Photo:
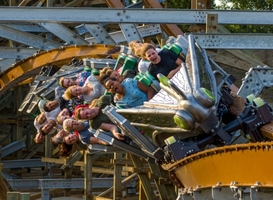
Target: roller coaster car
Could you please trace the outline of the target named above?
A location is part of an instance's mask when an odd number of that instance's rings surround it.
[[[232,89],[235,79],[230,75],[226,73],[212,60],[207,56],[206,51],[201,48],[194,40],[193,35],[188,35],[188,50],[185,60],[179,72],[170,80],[163,76],[158,74],[161,90],[149,102],[145,102],[143,106],[130,109],[118,109],[111,107],[107,107],[104,111],[112,120],[128,136],[149,156],[161,163],[167,164],[176,162],[192,154],[209,148],[223,146],[238,143],[265,141],[270,139],[266,135],[261,133],[260,127],[272,121],[272,110],[270,106],[260,98],[255,98],[252,94],[245,99],[239,96]],[[240,141],[235,139],[241,137]],[[145,132],[144,136],[141,132]]]

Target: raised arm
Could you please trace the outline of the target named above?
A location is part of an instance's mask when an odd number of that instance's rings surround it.
[[[178,58],[177,59],[175,62],[178,66],[181,66],[182,62],[183,62],[182,59]]]
[[[142,83],[138,81],[137,84],[138,88],[142,91],[147,94],[147,97],[149,101],[155,94],[155,91],[150,87],[149,87]]]
[[[100,127],[99,128],[101,129],[110,131],[116,138],[120,140],[124,140],[124,138],[123,134],[119,133],[118,128],[118,127],[112,124],[106,123],[102,123]]]
[[[175,69],[169,72],[168,76],[166,77],[170,79],[181,69],[179,68],[183,67],[181,65],[179,66]]]

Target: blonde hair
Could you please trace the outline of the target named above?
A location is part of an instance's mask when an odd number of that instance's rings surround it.
[[[138,56],[139,56],[144,59],[145,59],[146,55],[145,56],[146,52],[150,49],[152,49],[156,50],[155,46],[151,45],[153,44],[148,43],[144,43],[139,49],[137,52]]]
[[[129,45],[129,46],[135,54],[136,56],[136,51],[138,48],[137,49],[135,45],[139,43],[143,43],[142,42],[138,40],[134,40],[130,42]]]
[[[73,89],[78,86],[75,85],[73,86],[71,86],[67,88],[64,94],[64,98],[65,96],[66,100],[69,100],[75,97],[74,95],[73,97],[72,90]]]
[[[68,157],[77,149],[77,145],[76,143],[71,145],[69,145],[65,143],[65,138],[68,136],[64,137],[61,144],[59,144],[59,153],[60,157]]]
[[[100,71],[99,77],[106,75],[110,76],[114,70],[115,69],[110,68],[112,67],[107,66],[105,67],[101,70]]]
[[[75,113],[74,115],[77,120],[81,120],[82,119],[80,115],[80,112],[85,109],[87,108],[80,107],[82,108],[78,108]]]
[[[61,87],[65,87],[63,85],[65,77],[61,77],[59,80],[59,84]]]
[[[63,122],[63,129],[64,131],[70,133],[68,132],[72,131],[71,127],[68,126],[68,123],[73,121],[73,119],[69,118],[70,119],[65,119]]]
[[[58,115],[56,119],[56,122],[60,125],[62,125],[61,121],[61,117],[63,116]]]

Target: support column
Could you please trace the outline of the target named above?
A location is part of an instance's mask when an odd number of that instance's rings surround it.
[[[52,3],[55,1],[51,0],[47,0],[46,8],[47,7],[53,7],[54,4]]]
[[[138,173],[139,180],[141,183],[141,187],[143,190],[145,194],[147,199],[154,199],[154,195],[155,196],[151,185],[150,182],[150,180],[147,174],[148,173]],[[143,168],[143,165],[139,157],[136,156],[132,154],[130,154],[133,164],[135,168],[139,169]],[[144,197],[141,198],[144,199]]]
[[[71,179],[72,177],[72,169],[69,167],[68,166],[65,170],[65,179]],[[65,189],[64,192],[64,196],[66,197],[70,197],[71,195],[71,189]]]
[[[16,88],[16,95],[17,99],[16,104],[16,111],[17,121],[17,125],[16,130],[17,128],[16,136],[16,140],[18,141],[22,139],[23,123],[22,117],[22,113],[18,111],[18,109],[20,106],[22,102],[22,87],[20,86]],[[17,158],[20,159],[22,158],[22,151],[21,149],[17,151]]]
[[[44,140],[45,145],[45,149],[44,154],[45,152],[45,157],[46,157],[50,158],[52,155],[52,146],[50,141],[50,137],[52,136],[48,135],[45,138],[45,142]],[[46,163],[45,167],[44,172],[46,176],[49,176],[51,165],[50,163]]]
[[[50,200],[51,199],[49,191],[49,189],[42,189],[41,192],[41,196],[42,198],[40,199],[45,200]]]
[[[113,199],[116,200],[120,200],[122,197],[122,188],[121,184],[122,180],[122,165],[117,162],[116,163],[114,166],[114,179],[113,179],[114,181],[113,186],[114,184]],[[122,153],[114,153],[114,159],[117,160],[122,160]]]
[[[218,14],[207,14],[206,17],[206,33],[218,33]]]
[[[210,9],[211,5],[211,0],[191,0],[191,9]],[[191,32],[205,32],[206,30],[206,25],[198,24],[200,25],[191,25],[188,30]]]
[[[84,156],[85,169],[84,176],[85,177],[84,182],[84,199],[86,200],[90,200],[92,197],[92,155],[88,154],[89,153],[85,153]]]

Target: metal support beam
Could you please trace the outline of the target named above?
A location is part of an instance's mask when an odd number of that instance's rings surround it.
[[[0,72],[2,72],[9,68],[11,65],[12,67],[12,64],[16,62],[16,59],[4,59],[0,60]]]
[[[43,190],[44,189],[66,188],[72,188],[70,189],[77,188],[83,188],[84,180],[83,178],[77,178],[75,179],[7,179],[8,182],[12,188],[16,190],[19,189],[35,189],[39,188]],[[95,183],[92,188],[108,188],[113,186],[113,178],[92,178],[93,183]]]
[[[84,26],[87,31],[92,34],[94,38],[95,38],[97,42],[94,43],[97,43],[115,45],[116,43],[104,28],[102,25],[98,24],[85,24]]]
[[[134,144],[127,144],[124,142],[120,141],[116,139],[112,136],[111,136],[106,132],[101,131],[97,130],[94,134],[95,137],[109,143],[110,144],[115,147],[117,147],[121,149],[143,158],[151,162],[154,162],[154,160],[148,156],[140,149]]]
[[[19,140],[21,141],[16,141],[6,146],[1,149],[1,158],[2,158],[8,155],[21,149],[24,147],[25,147],[25,145],[24,140]]]
[[[118,152],[125,152],[119,148],[111,146],[102,145],[98,144],[91,144],[89,145],[88,146],[88,152],[92,154],[93,154],[93,152],[94,150],[94,153],[103,152],[111,153]]]
[[[82,158],[83,154],[82,156],[81,152],[77,151],[74,153],[73,154],[69,159],[68,159],[64,165],[62,165],[60,169],[66,170],[64,169],[71,168],[74,164],[76,162],[78,161]]]
[[[45,23],[40,23],[38,24],[47,29],[49,33],[50,32],[52,33],[64,41],[69,45],[82,44],[88,44],[88,42],[86,41],[74,32],[69,29],[65,26],[61,24],[57,23],[49,23],[43,22]]]
[[[139,148],[152,158],[161,159],[163,155],[163,154],[162,150],[157,147],[151,140],[151,138],[149,138],[145,135],[140,133],[139,129],[131,125],[129,121],[121,115],[116,112],[116,108],[115,108],[111,106],[107,106],[103,109],[103,113],[107,115],[123,132],[125,135],[129,136]]]
[[[37,189],[39,186],[39,180],[37,179],[7,179],[7,180],[10,185],[14,190],[21,189],[35,189],[33,188]]]
[[[39,36],[24,32],[20,31],[7,27],[0,25],[0,36],[6,38],[20,43],[25,44],[32,47],[44,50],[47,50],[55,48],[62,46],[62,44]]]
[[[3,160],[0,162],[4,164],[4,169],[22,168],[26,168],[39,167],[44,167],[45,165],[45,163],[41,161],[41,158],[36,158],[38,159],[28,159],[12,160]]]
[[[0,101],[0,111],[11,103],[11,97],[15,94],[11,91],[7,92],[9,93],[5,93],[7,94],[1,98]]]
[[[22,59],[30,56],[37,52],[38,49],[32,48],[20,48],[4,47],[0,47],[0,58],[7,58],[18,59]]]
[[[91,67],[93,69],[97,69],[101,70],[102,69],[106,66],[108,66],[112,68],[114,68],[114,67],[116,63],[116,59],[100,59],[88,58],[84,58],[83,61],[84,66]]]
[[[159,24],[151,24],[143,26],[138,26],[137,29],[139,33],[142,38],[144,37],[148,37],[148,36],[160,34],[162,31]],[[126,42],[127,40],[122,32],[123,31],[116,31],[118,32],[113,32],[109,34],[112,39],[118,44],[119,43]],[[87,38],[86,40],[90,43],[97,43],[97,40],[94,38]],[[78,32],[84,33],[85,31],[81,28]]]
[[[136,40],[141,41],[142,39],[141,35],[139,33],[135,24],[122,24],[122,23],[118,25],[121,27],[123,34],[128,42],[128,43],[134,40]]]
[[[195,40],[202,48],[207,49],[273,49],[273,35],[271,34],[193,34]]]
[[[13,29],[19,30],[21,31],[34,33],[35,32],[39,33],[48,32],[47,30],[42,27],[35,24],[1,24],[1,25],[12,28]]]
[[[0,7],[0,22],[23,22],[27,21],[36,23],[41,22],[75,23],[131,23],[138,24],[136,23],[169,24],[206,24],[206,14],[218,14],[218,24],[239,24],[268,25],[272,24],[273,13],[270,11],[245,11],[223,10],[185,10],[177,9],[173,10],[161,9],[129,9],[89,8],[82,9],[80,8],[40,8],[30,7],[26,8]]]
[[[273,85],[272,81],[271,80],[272,78],[273,68],[267,67],[269,66],[263,66],[265,67],[257,66],[259,67],[252,68],[247,72],[245,77],[243,80],[242,84],[237,93],[242,97],[246,97],[251,94],[252,94],[255,96],[257,96],[263,89],[264,88],[272,87]]]

